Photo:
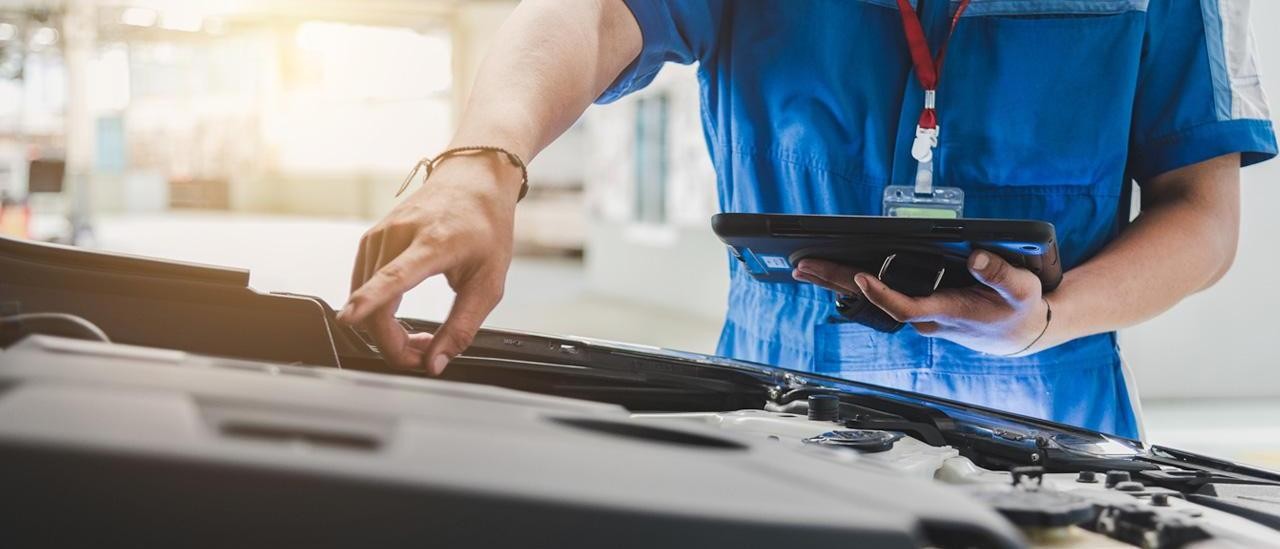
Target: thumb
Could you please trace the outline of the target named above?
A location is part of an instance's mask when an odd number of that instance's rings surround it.
[[[980,250],[974,252],[969,259],[969,271],[979,282],[991,288],[1007,300],[1013,302],[1023,302],[1036,298],[1040,290],[1040,281],[1034,274],[1029,271],[1015,267],[996,254]]]

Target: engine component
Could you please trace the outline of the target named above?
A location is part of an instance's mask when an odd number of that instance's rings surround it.
[[[1117,483],[1114,487],[1115,490],[1125,492],[1140,492],[1146,488],[1142,483],[1134,481],[1124,481]]]
[[[839,407],[840,403],[839,398],[833,395],[816,394],[808,396],[808,419],[816,421],[839,421]]]
[[[1120,483],[1130,481],[1131,477],[1128,471],[1113,470],[1106,473],[1105,482],[1105,486],[1109,488],[1114,487]]]
[[[1025,528],[1050,528],[1084,524],[1095,518],[1095,508],[1091,503],[1080,497],[1068,493],[1045,489],[1027,489],[1011,487],[989,487],[974,491],[975,496],[994,508],[1017,526]]]
[[[902,438],[903,434],[884,431],[870,430],[838,430],[825,433],[815,437],[804,439],[804,442],[832,447],[847,448],[866,453],[873,453],[886,451],[892,448],[894,443]]]
[[[1138,504],[1131,504],[1122,506],[1108,506],[1101,511],[1095,526],[1096,530],[1113,538],[1149,549],[1157,549],[1179,547],[1188,543],[1210,537],[1194,518],[1175,515],[1163,515],[1147,507],[1143,507]]]
[[[1280,530],[1280,486],[1262,486],[1238,484],[1212,483],[1204,486],[1195,493],[1188,495],[1187,499],[1194,502],[1238,515],[1268,526],[1274,529]]]
[[[1010,470],[1013,485],[1018,486],[1023,485],[1024,480],[1034,480],[1037,487],[1042,486],[1045,472],[1044,468],[1039,466],[1025,466],[1023,467],[1016,467]]]
[[[914,436],[925,443],[934,446],[947,446],[947,442],[940,431],[934,426],[919,422],[890,418],[880,418],[860,416],[856,416],[844,421],[844,426],[851,429],[868,429],[892,431],[900,431]]]

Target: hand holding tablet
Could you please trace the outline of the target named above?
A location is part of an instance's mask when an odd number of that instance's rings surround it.
[[[908,296],[923,297],[940,288],[963,288],[977,283],[965,264],[975,250],[985,250],[997,255],[1013,266],[1030,271],[1040,280],[1042,292],[1048,293],[1060,283],[1062,274],[1053,225],[1044,222],[1025,220],[961,219],[931,219],[861,216],[829,216],[725,213],[714,216],[712,222],[714,231],[753,277],[764,282],[794,282],[791,271],[804,259],[818,259],[849,266],[872,275],[891,288]],[[901,324],[873,305],[855,296],[843,296],[837,308],[847,318],[885,332],[897,331]]]

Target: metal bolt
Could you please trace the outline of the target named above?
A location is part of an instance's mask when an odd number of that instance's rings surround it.
[[[1134,481],[1124,481],[1116,484],[1114,488],[1119,491],[1128,492],[1139,492],[1145,490],[1145,487],[1142,483]]]
[[[1113,487],[1122,482],[1130,481],[1131,479],[1130,473],[1126,471],[1116,470],[1106,472],[1106,487]]]

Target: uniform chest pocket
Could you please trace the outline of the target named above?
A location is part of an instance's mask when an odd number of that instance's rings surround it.
[[[969,17],[1069,18],[1074,18],[1112,15],[1129,12],[1145,12],[1150,0],[971,0],[964,16]],[[953,10],[962,0],[951,0]]]
[[[972,0],[949,47],[938,99],[942,135],[937,162],[948,180],[976,186],[1078,186],[1113,181],[1115,174],[1123,172],[1127,156],[1130,122],[1145,23],[1145,0],[1054,1]]]

